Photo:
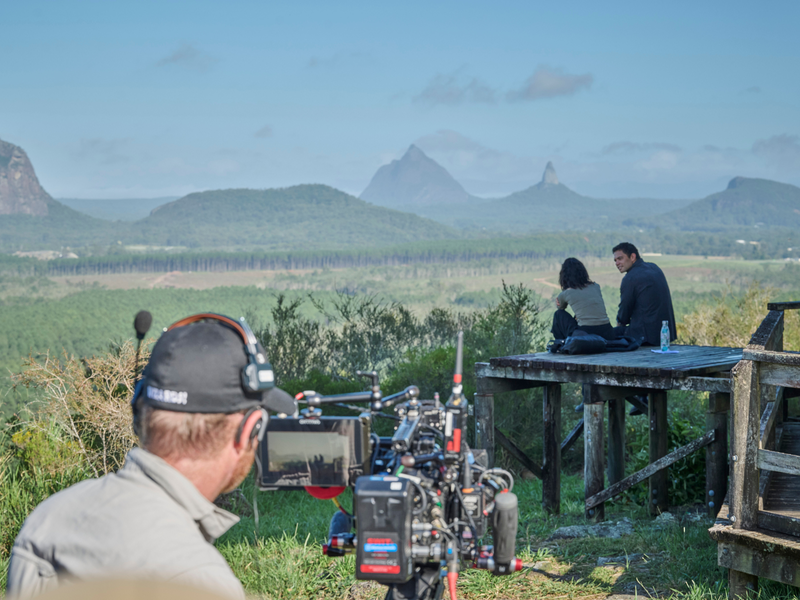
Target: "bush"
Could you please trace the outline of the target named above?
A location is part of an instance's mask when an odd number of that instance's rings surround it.
[[[741,347],[746,345],[767,314],[767,304],[778,293],[774,288],[764,287],[758,282],[753,282],[743,294],[735,294],[730,291],[720,297],[703,304],[692,313],[686,316],[678,326],[679,343],[695,345]],[[784,348],[796,350],[800,349],[800,314],[796,311],[785,311],[784,316]]]
[[[23,372],[13,375],[14,385],[39,390],[44,398],[28,406],[27,415],[12,438],[19,457],[26,463],[56,473],[67,473],[79,468],[89,470],[96,476],[116,470],[122,466],[126,452],[137,442],[132,430],[130,402],[135,385],[136,355],[133,343],[129,341],[113,347],[103,356],[81,359],[64,354],[58,361],[48,353],[41,359],[28,358]],[[149,353],[145,349],[139,359],[141,365],[148,359]]]

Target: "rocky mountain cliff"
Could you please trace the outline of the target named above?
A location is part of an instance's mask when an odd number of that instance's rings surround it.
[[[47,216],[53,200],[40,185],[28,156],[22,148],[7,142],[0,140],[0,215],[23,214],[37,216]]]
[[[457,181],[440,165],[429,157],[416,146],[412,144],[402,158],[379,168],[368,186],[361,195],[361,199],[374,204],[391,208],[410,209],[432,205],[457,205],[469,202],[472,198]]]

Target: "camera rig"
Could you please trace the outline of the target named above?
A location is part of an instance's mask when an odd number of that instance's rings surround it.
[[[522,562],[514,556],[518,521],[518,502],[513,490],[513,476],[505,470],[489,468],[485,463],[485,452],[471,451],[466,442],[468,404],[462,390],[463,334],[459,332],[452,392],[446,405],[437,400],[419,399],[419,390],[415,385],[383,398],[376,372],[356,372],[372,381],[368,392],[322,396],[310,390],[297,395],[298,401],[308,404],[296,417],[270,419],[261,451],[260,489],[296,489],[303,486],[316,497],[333,498],[342,513],[354,519],[356,533],[350,532],[351,519],[345,519],[347,531],[333,531],[322,552],[331,557],[355,553],[357,579],[372,580],[388,585],[387,600],[441,598],[446,580],[451,600],[456,600],[456,583],[461,566],[484,569],[500,577],[522,569]],[[375,417],[388,417],[397,421],[392,437],[380,437],[371,430]],[[323,404],[334,404],[362,412],[358,417],[324,417],[321,410]],[[334,497],[348,486],[354,487],[354,515],[350,515]],[[482,539],[491,530],[493,545],[484,545]],[[369,403],[368,411],[344,403]],[[393,406],[394,416],[381,411]]]

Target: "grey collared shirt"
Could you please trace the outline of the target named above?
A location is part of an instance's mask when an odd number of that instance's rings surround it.
[[[203,496],[187,478],[160,458],[138,447],[128,453],[124,467],[116,473],[79,483],[46,499],[26,519],[12,549],[8,574],[7,593],[10,597],[29,598],[70,579],[92,579],[119,576],[176,581],[206,588],[232,598],[245,598],[243,587],[212,543],[238,521],[238,517],[217,507]]]

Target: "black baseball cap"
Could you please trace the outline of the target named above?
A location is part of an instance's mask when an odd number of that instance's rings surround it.
[[[232,327],[219,320],[209,319],[171,328],[162,335],[155,345],[135,395],[141,397],[143,402],[157,409],[195,413],[219,413],[228,414],[253,408],[261,408],[290,415],[296,411],[296,403],[288,393],[274,386],[261,391],[254,391],[243,386],[242,371],[250,362],[250,357],[241,334]]]

